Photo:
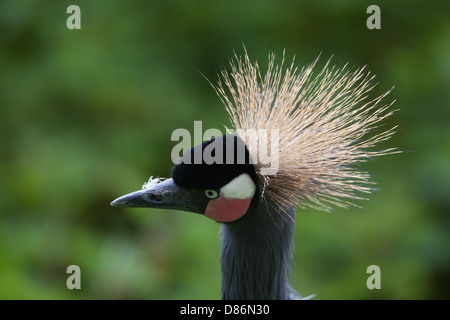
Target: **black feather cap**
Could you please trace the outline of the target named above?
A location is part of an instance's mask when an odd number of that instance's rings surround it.
[[[248,150],[241,138],[236,135],[229,134],[218,137],[216,137],[197,146],[184,153],[178,160],[172,171],[172,178],[176,185],[183,188],[202,189],[219,189],[241,174],[248,173],[257,186],[258,184],[255,169]]]

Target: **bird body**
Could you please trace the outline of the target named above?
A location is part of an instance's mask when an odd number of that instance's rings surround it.
[[[365,199],[357,194],[371,192],[369,174],[354,165],[369,158],[394,153],[395,149],[370,151],[375,145],[388,139],[396,128],[374,133],[383,121],[393,113],[384,102],[385,94],[371,100],[366,98],[374,86],[372,77],[362,69],[351,72],[326,65],[319,73],[313,73],[316,62],[298,71],[293,62],[286,68],[274,64],[274,55],[270,55],[267,73],[263,77],[257,63],[252,63],[246,52],[244,58],[236,57],[231,64],[231,73],[224,71],[214,87],[229,113],[231,121],[238,134],[228,134],[213,138],[184,153],[172,169],[172,178],[162,181],[158,179],[150,180],[143,189],[121,197],[111,203],[116,206],[147,207],[175,209],[203,214],[221,224],[222,299],[301,299],[288,283],[295,222],[295,207],[312,207],[329,211],[332,205],[347,207],[356,199]],[[262,151],[276,164],[275,171],[268,170]],[[268,145],[273,139],[277,143]]]
[[[252,299],[265,300],[278,299],[284,300],[299,299],[300,297],[291,287],[288,282],[289,268],[291,259],[294,229],[294,220],[289,219],[285,220],[281,219],[274,223],[271,217],[275,210],[280,210],[277,206],[255,203],[253,208],[241,219],[235,222],[222,224],[221,229],[222,242],[221,257],[222,279],[222,299],[231,300]],[[294,217],[295,212],[294,207],[291,207],[289,214]]]

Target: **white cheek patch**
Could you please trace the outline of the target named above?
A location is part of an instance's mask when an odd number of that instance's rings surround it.
[[[244,199],[252,198],[256,190],[256,186],[251,178],[248,174],[245,173],[240,175],[231,181],[226,185],[220,189],[225,198]]]

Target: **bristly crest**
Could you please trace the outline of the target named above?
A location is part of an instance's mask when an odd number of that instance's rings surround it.
[[[301,207],[312,207],[329,211],[332,205],[347,207],[356,199],[366,199],[359,194],[372,192],[370,177],[368,172],[361,171],[357,164],[370,158],[398,152],[395,148],[380,150],[371,150],[377,144],[388,139],[394,134],[396,127],[380,132],[375,132],[395,110],[389,110],[394,101],[387,103],[384,100],[389,91],[375,98],[369,98],[369,94],[376,85],[373,81],[374,77],[363,67],[352,71],[347,69],[347,65],[341,68],[330,66],[330,59],[321,71],[314,70],[317,60],[300,70],[294,65],[294,58],[289,66],[284,67],[284,54],[280,65],[275,65],[275,55],[271,52],[266,75],[262,76],[257,62],[252,63],[245,50],[244,58],[235,55],[231,63],[231,72],[222,70],[217,84],[213,86],[225,106],[235,129],[246,131],[254,129],[279,130],[279,167],[276,175],[260,174],[261,164],[255,164],[262,189],[263,200],[271,200],[283,209],[295,204]],[[258,148],[254,140],[243,137],[251,156],[256,156]]]

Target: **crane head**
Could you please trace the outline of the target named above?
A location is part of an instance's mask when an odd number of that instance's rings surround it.
[[[252,198],[260,200],[265,204],[274,204],[279,210],[289,215],[290,207],[311,208],[329,211],[334,205],[345,208],[354,205],[353,201],[367,199],[364,195],[373,192],[370,174],[362,169],[359,163],[375,157],[398,153],[397,148],[373,149],[379,144],[389,139],[395,132],[397,127],[380,130],[385,120],[396,111],[390,108],[393,103],[385,100],[390,91],[373,98],[369,95],[374,88],[374,76],[363,67],[351,71],[346,64],[342,67],[332,66],[330,59],[322,69],[316,71],[317,60],[300,70],[295,66],[294,58],[289,66],[283,66],[284,56],[280,66],[275,64],[275,55],[270,53],[267,73],[263,76],[257,62],[252,62],[245,51],[244,57],[236,57],[230,63],[231,71],[224,70],[214,88],[227,110],[234,129],[240,133],[240,138],[234,135],[227,135],[213,139],[193,148],[182,155],[172,171],[172,178],[163,183],[147,183],[146,189],[117,199],[111,204],[118,206],[142,206],[168,208],[198,212],[218,221],[235,221],[247,214]],[[273,158],[274,170],[265,170],[266,160],[265,151],[269,151]],[[258,132],[256,142],[250,132]],[[260,144],[266,145],[266,150],[260,150]],[[268,134],[261,137],[260,130]]]
[[[111,203],[112,206],[131,207],[144,207],[172,209],[202,214],[216,221],[223,222],[232,222],[241,218],[248,212],[253,200],[258,193],[258,181],[251,157],[244,142],[236,135],[227,134],[221,137],[217,137],[203,143],[189,150],[180,157],[172,170],[172,178],[162,181],[158,179],[152,180],[144,186],[143,190],[130,193],[118,198]]]

